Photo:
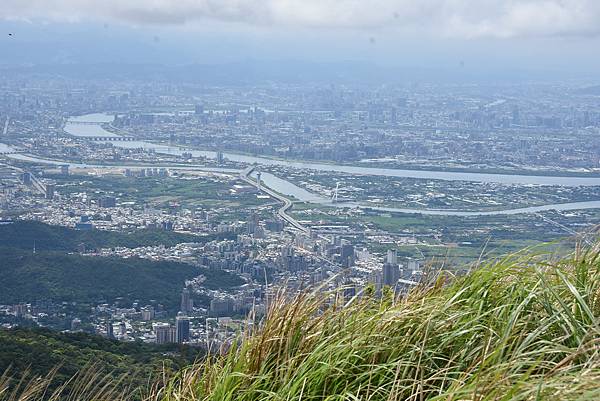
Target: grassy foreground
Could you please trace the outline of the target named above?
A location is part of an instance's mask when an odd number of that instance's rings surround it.
[[[187,369],[147,390],[148,400],[424,400],[600,400],[600,248],[594,248],[558,259],[527,253],[512,256],[480,267],[467,276],[455,279],[442,275],[434,282],[417,289],[404,298],[366,296],[348,301],[335,294],[299,294],[291,301],[282,296],[270,306],[269,316],[256,332],[233,347],[226,356]],[[127,399],[127,395],[110,394],[110,383],[90,381],[89,374],[85,372],[74,382],[90,388],[73,398],[63,395],[64,399],[91,400]],[[29,400],[26,388],[37,385],[35,381],[16,394],[2,393],[3,380],[0,380],[0,400]]]

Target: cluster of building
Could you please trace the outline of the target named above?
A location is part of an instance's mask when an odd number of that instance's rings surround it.
[[[597,171],[600,159],[600,118],[594,96],[558,85],[533,85],[517,90],[513,86],[489,88],[432,85],[375,87],[270,85],[245,88],[197,88],[197,94],[187,86],[159,84],[152,87],[136,82],[118,82],[101,87],[90,82],[26,81],[20,88],[9,82],[0,83],[0,151],[7,160],[0,168],[0,213],[77,229],[129,232],[144,228],[194,235],[191,240],[172,246],[113,247],[104,249],[78,249],[89,257],[131,257],[182,262],[207,269],[225,271],[243,278],[244,285],[228,290],[207,288],[202,274],[182,284],[180,310],[168,310],[157,304],[125,306],[118,302],[93,305],[90,314],[60,300],[0,306],[0,322],[17,325],[23,318],[48,327],[59,322],[66,329],[91,331],[121,340],[187,344],[222,350],[238,333],[252,329],[254,318],[267,313],[267,304],[278,288],[286,287],[292,292],[310,287],[345,288],[348,296],[361,296],[364,288],[373,285],[379,294],[387,286],[399,294],[429,278],[420,258],[399,257],[395,250],[400,244],[416,248],[423,239],[407,228],[385,230],[366,222],[363,209],[298,210],[294,216],[308,221],[285,220],[278,203],[261,193],[236,171],[223,171],[223,167],[248,167],[227,161],[224,151],[292,159],[323,160],[365,165],[458,168],[565,170]],[[432,182],[399,183],[360,177],[309,177],[306,171],[293,167],[285,174],[312,191],[342,203],[354,194],[367,193],[363,199],[378,205],[382,197],[400,204],[414,203],[423,206],[449,206],[449,202],[477,203],[485,194],[477,188],[471,190],[478,198],[474,201],[456,192],[442,190]],[[199,192],[182,205],[179,198],[151,203],[130,193],[94,188],[85,178],[103,176],[102,170],[117,172],[136,188],[151,178],[189,183],[199,179],[218,188],[218,196],[205,203],[208,194]],[[77,135],[68,128],[70,117],[100,111],[115,117],[113,122],[95,126],[103,137]],[[185,171],[187,165],[220,166],[221,172]],[[440,244],[443,229],[428,228],[431,241]],[[54,167],[27,154],[58,160]],[[216,150],[216,159],[202,157],[200,150]],[[524,192],[509,192],[506,198],[523,197]],[[151,148],[139,145],[138,140],[150,141]],[[65,160],[76,162],[74,168],[63,164]],[[159,197],[172,198],[167,189]],[[576,196],[595,196],[590,191]],[[470,229],[482,231],[481,223]],[[169,112],[149,111],[169,108]]]

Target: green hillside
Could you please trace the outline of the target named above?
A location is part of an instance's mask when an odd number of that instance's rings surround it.
[[[198,350],[178,346],[174,344],[162,345],[152,345],[140,343],[127,343],[109,340],[101,337],[82,333],[59,333],[44,329],[28,329],[19,328],[10,330],[0,329],[0,372],[8,371],[15,376],[21,376],[28,370],[31,377],[39,376],[43,377],[58,366],[51,388],[55,388],[64,383],[78,372],[91,365],[96,372],[102,371],[109,376],[111,380],[116,382],[123,375],[127,375],[119,387],[138,387],[147,388],[147,383],[157,380],[164,370],[173,371],[192,363],[199,355]],[[0,400],[4,399],[0,389]]]
[[[144,229],[134,230],[128,233],[97,230],[80,230],[59,226],[55,226],[33,221],[16,221],[11,224],[0,225],[0,246],[32,250],[34,246],[38,250],[64,251],[69,252],[77,251],[82,243],[88,249],[122,247],[135,248],[133,247],[163,245],[168,247],[185,242],[206,242],[216,239],[223,238],[223,236],[198,236],[155,229]]]
[[[600,248],[595,248],[565,257],[525,253],[482,265],[461,279],[445,273],[430,276],[430,282],[415,289],[406,297],[395,298],[386,290],[381,298],[368,288],[361,298],[345,299],[342,291],[292,294],[284,294],[271,302],[268,315],[251,334],[247,334],[222,357],[211,358],[200,364],[183,370],[166,384],[158,383],[146,400],[164,401],[337,400],[457,400],[598,400],[600,396]],[[130,398],[89,392],[86,399],[103,400],[125,400]]]
[[[0,266],[0,304],[8,304],[41,300],[65,301],[83,303],[105,301],[112,302],[121,296],[126,304],[138,299],[142,304],[153,300],[163,304],[169,311],[177,311],[180,300],[180,293],[186,280],[201,275],[205,275],[204,287],[211,289],[225,289],[240,285],[244,282],[238,277],[227,272],[200,268],[188,264],[166,261],[153,261],[135,258],[126,259],[113,257],[93,257],[53,252],[42,252],[34,253],[13,248],[0,248],[1,261]]]
[[[291,302],[283,297],[272,305],[272,311],[260,330],[232,351],[219,364],[213,364],[201,378],[194,379],[188,390],[175,390],[161,400],[435,400],[600,400],[600,325],[600,256],[598,248],[560,259],[550,256],[523,254],[485,265],[463,278],[455,279],[443,274],[430,284],[414,290],[407,298],[395,299],[389,294],[381,298],[370,295],[349,301],[333,294],[302,294]]]

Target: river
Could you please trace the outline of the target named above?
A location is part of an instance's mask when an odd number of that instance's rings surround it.
[[[395,169],[349,166],[308,162],[279,160],[224,152],[224,157],[232,161],[269,166],[278,166],[362,175],[369,175],[453,181],[487,182],[503,184],[530,185],[588,186],[600,186],[600,178],[590,177],[573,177],[517,175],[416,170]],[[472,211],[376,207],[352,202],[333,203],[328,199],[308,191],[286,180],[263,171],[262,180],[266,186],[282,194],[293,197],[301,201],[343,208],[354,207],[391,212],[424,214],[429,215],[469,216],[510,215],[525,213],[534,213],[549,210],[559,210],[563,211],[600,208],[600,201],[576,202],[490,211]],[[112,116],[99,113],[70,118],[65,127],[65,131],[71,135],[83,137],[97,136],[103,137],[118,136],[103,129],[100,124],[112,121]],[[154,149],[158,153],[180,155],[184,152],[189,152],[196,156],[216,158],[215,152],[210,151],[190,150],[142,141],[113,141],[114,147]],[[62,163],[29,155],[11,154],[11,158],[27,161],[47,163]],[[106,166],[71,163],[63,163],[76,167],[86,168],[115,167],[136,167],[134,166]],[[193,168],[209,171],[233,173],[237,170],[193,166]],[[0,143],[0,152],[6,152],[12,149],[6,145]],[[81,122],[93,123],[95,124],[81,124]]]
[[[231,161],[272,166],[281,166],[299,169],[309,169],[327,172],[339,172],[349,174],[382,176],[457,181],[483,182],[504,184],[531,185],[587,186],[600,186],[600,177],[573,177],[500,174],[414,170],[350,166],[311,162],[278,160],[270,158],[229,153],[224,153],[224,157]],[[189,150],[174,146],[169,146],[162,144],[156,144],[143,141],[132,141],[126,142],[114,141],[113,146],[124,148],[138,148],[151,149],[164,154],[180,155],[186,151],[195,156],[202,156],[215,159],[216,153],[211,151]],[[67,123],[65,130],[70,134],[76,136],[118,136],[103,129],[100,124],[94,125],[83,125]],[[91,122],[102,120],[102,116],[106,116],[102,122],[112,121],[112,117],[100,114],[92,114],[89,120]],[[79,116],[76,121],[88,121],[85,116]]]

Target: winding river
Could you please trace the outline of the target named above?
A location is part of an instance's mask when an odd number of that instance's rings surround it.
[[[280,160],[224,152],[224,156],[231,161],[269,166],[279,166],[328,172],[339,172],[349,174],[382,176],[455,181],[485,182],[503,184],[530,185],[587,186],[600,186],[600,177],[568,177],[475,173],[396,169],[348,166],[331,164]],[[290,182],[267,172],[263,172],[261,177],[265,185],[282,194],[293,197],[301,201],[343,208],[354,207],[391,212],[454,216],[472,216],[511,215],[525,213],[535,213],[548,210],[559,210],[563,211],[600,208],[600,201],[576,202],[490,211],[472,211],[375,207],[354,202],[332,203],[327,199],[297,186]],[[103,129],[101,124],[112,121],[113,117],[105,114],[90,114],[69,119],[65,126],[65,131],[73,136],[86,137],[96,136],[105,137],[119,136]],[[157,153],[180,155],[185,152],[189,152],[196,156],[215,158],[217,153],[210,151],[190,150],[142,141],[113,141],[114,147],[154,149]],[[14,153],[6,156],[19,160],[46,163],[60,163],[82,168],[117,167],[61,162],[44,159],[29,155]],[[200,170],[232,173],[237,170],[193,166]],[[0,153],[6,153],[14,150],[0,142]]]

